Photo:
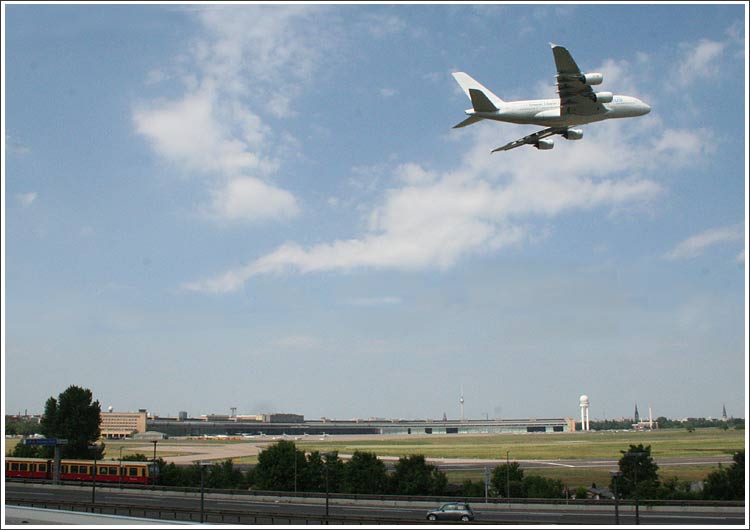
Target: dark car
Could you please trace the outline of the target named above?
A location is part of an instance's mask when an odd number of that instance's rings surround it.
[[[446,503],[436,510],[428,512],[426,518],[431,521],[442,520],[467,521],[471,521],[475,518],[474,513],[468,503]]]

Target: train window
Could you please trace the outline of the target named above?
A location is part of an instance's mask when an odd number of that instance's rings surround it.
[[[28,469],[28,465],[25,463],[21,463],[20,466],[20,471],[27,471]]]
[[[130,476],[138,476],[138,468],[134,467],[130,467],[129,469],[128,467],[129,475]]]
[[[117,475],[117,467],[111,466],[113,467],[109,467],[109,475]]]
[[[38,471],[41,472],[46,472],[47,465],[45,464],[38,464]]]
[[[101,466],[103,467],[98,467],[98,474],[102,475],[106,475],[108,474],[107,471],[108,469],[109,468]]]
[[[61,465],[60,468],[60,472],[63,473],[67,474],[68,472],[69,467],[66,463],[66,465]]]
[[[70,468],[71,473],[79,473],[79,466],[77,465],[71,465]]]
[[[15,462],[13,463],[11,463],[11,470],[14,471],[18,471],[19,469],[19,464]]]

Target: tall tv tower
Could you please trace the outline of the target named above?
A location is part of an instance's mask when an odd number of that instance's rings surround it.
[[[461,421],[464,421],[464,403],[463,388],[461,384],[460,392],[460,396],[459,400],[460,406],[460,413]]]

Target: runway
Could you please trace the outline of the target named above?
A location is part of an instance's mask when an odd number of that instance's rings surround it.
[[[256,456],[267,447],[279,440],[270,437],[253,441],[232,443],[187,445],[182,443],[170,443],[168,439],[157,443],[157,457],[161,456],[166,462],[178,465],[189,465],[194,463],[220,461]],[[616,459],[541,460],[525,459],[513,459],[523,469],[553,468],[557,467],[570,468],[616,468],[618,464]],[[505,459],[439,458],[426,458],[426,461],[442,470],[482,470],[486,467],[492,468],[505,463]],[[703,456],[653,458],[660,467],[695,465],[715,466],[720,463],[724,465],[733,463],[731,455]],[[133,447],[132,451],[149,455],[153,450],[153,445]],[[378,458],[391,467],[398,461],[399,456],[379,456]],[[339,458],[347,461],[352,454],[339,454]],[[178,455],[160,454],[158,453],[184,453]],[[337,440],[344,439],[337,436]]]

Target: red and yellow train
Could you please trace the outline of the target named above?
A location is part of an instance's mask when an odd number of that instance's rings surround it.
[[[155,463],[149,462],[98,460],[83,460],[61,459],[59,480],[68,481],[91,481],[94,477],[94,463],[96,467],[96,481],[126,484],[151,484],[155,473]],[[35,458],[5,457],[5,478],[12,478],[52,480],[54,461],[50,459]]]

